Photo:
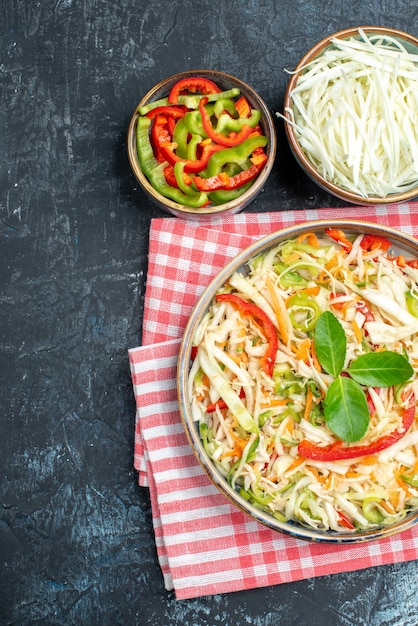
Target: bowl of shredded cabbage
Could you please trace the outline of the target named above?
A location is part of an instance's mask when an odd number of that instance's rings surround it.
[[[194,453],[213,483],[232,503],[268,527],[301,539],[332,543],[369,541],[410,529],[418,520],[418,242],[397,230],[367,222],[337,220],[333,222],[318,221],[290,227],[259,240],[229,263],[207,287],[192,313],[180,346],[177,385],[181,418]]]
[[[404,32],[380,27],[364,27],[342,30],[320,41],[303,57],[291,75],[285,95],[283,114],[277,113],[285,122],[285,128],[290,147],[298,163],[321,188],[348,202],[362,205],[405,201],[418,195],[418,39]]]

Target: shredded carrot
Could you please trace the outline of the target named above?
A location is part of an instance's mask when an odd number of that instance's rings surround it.
[[[345,280],[345,277],[344,272],[342,267],[337,267],[334,273],[334,277],[343,281]]]
[[[321,284],[330,282],[330,278],[328,274],[323,270],[322,269],[317,279],[316,278],[316,282]]]
[[[396,514],[396,511],[394,507],[389,503],[385,501],[382,501],[379,503],[382,508],[384,508],[390,515]]]
[[[319,473],[316,467],[312,466],[310,466],[309,469],[309,471],[313,474],[317,481],[318,480],[319,482]]]
[[[332,474],[330,473],[326,478],[324,482],[324,485],[325,489],[329,490],[331,486],[332,480]]]
[[[295,292],[296,293],[292,295],[298,294],[317,295],[319,294],[320,290],[320,289],[319,285],[314,285],[316,286],[304,288]]]
[[[311,339],[308,337],[302,341],[299,345],[296,351],[296,358],[299,360],[303,360],[304,362],[308,362],[311,354],[310,350],[311,348]]]
[[[236,445],[232,450],[228,450],[223,453],[220,457],[221,459],[229,457],[233,457],[235,456],[239,458],[243,455],[242,454],[243,449],[240,445]]]
[[[360,478],[361,476],[362,475],[353,470],[348,470],[345,475],[348,478]]]
[[[369,455],[369,456],[364,457],[361,462],[362,465],[374,465],[377,461],[377,456],[373,455]]]
[[[302,234],[298,236],[297,241],[299,243],[301,243],[306,239],[309,245],[313,247],[318,248],[319,246],[319,242],[317,237],[315,233],[311,232],[307,232],[309,233],[302,233]]]
[[[334,254],[325,265],[325,269],[329,270],[334,267],[338,265],[339,259],[338,255],[336,254]]]
[[[363,334],[361,329],[358,325],[356,321],[353,318],[352,325],[356,339],[357,339],[358,343],[361,343],[363,339]]]
[[[248,358],[245,352],[240,353],[242,354],[237,355],[228,353],[228,356],[238,365],[240,365],[247,362]]]
[[[315,345],[313,341],[311,345],[311,350],[312,358],[315,369],[319,372],[322,370],[321,366],[317,358],[316,354]]]
[[[291,471],[296,468],[304,462],[305,460],[305,459],[301,457],[292,462],[291,465],[287,468],[286,472]]]
[[[294,424],[292,419],[289,419],[286,425],[285,429],[290,435],[293,432],[294,428]]]
[[[275,398],[265,404],[261,404],[260,408],[265,409],[272,407],[280,406],[284,406],[289,402],[289,398]]]
[[[391,490],[389,494],[389,499],[391,504],[396,511],[398,505],[399,499],[399,491],[395,490]]]
[[[396,481],[401,488],[405,491],[408,496],[411,495],[410,489],[409,488],[407,484],[400,478],[395,478]]]
[[[283,343],[287,345],[289,338],[288,331],[284,322],[281,310],[279,301],[273,283],[269,277],[267,277],[266,282],[269,292],[271,298],[271,302],[277,321],[280,336]]]

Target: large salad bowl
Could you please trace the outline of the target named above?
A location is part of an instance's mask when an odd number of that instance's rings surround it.
[[[418,392],[418,293],[418,243],[413,237],[386,226],[357,220],[314,221],[286,228],[262,238],[232,260],[206,288],[191,315],[179,350],[177,386],[180,411],[185,431],[196,457],[216,487],[237,507],[271,529],[305,540],[332,543],[353,543],[383,538],[412,528],[418,522],[418,420],[415,415]]]

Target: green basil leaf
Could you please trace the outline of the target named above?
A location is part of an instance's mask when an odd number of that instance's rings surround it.
[[[328,389],[324,403],[324,413],[326,422],[329,428],[341,439],[351,443],[360,440],[366,432],[370,421],[370,415],[365,394],[360,385],[350,378],[345,376],[338,376],[332,383]]]
[[[375,387],[389,387],[407,381],[413,374],[413,369],[407,359],[402,355],[396,352],[388,351],[373,352],[362,355],[353,361],[347,371],[354,380],[363,385]]]
[[[343,368],[346,354],[346,336],[343,328],[341,324],[334,314],[326,310],[319,318],[316,324],[314,338],[315,351],[318,360],[325,372],[335,377],[339,375]]]

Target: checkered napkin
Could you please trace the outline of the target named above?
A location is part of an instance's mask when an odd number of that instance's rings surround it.
[[[330,209],[237,215],[215,225],[200,225],[173,218],[152,219],[149,244],[149,265],[146,288],[142,346],[128,351],[137,409],[134,460],[141,486],[149,486],[158,556],[167,591],[174,589],[177,598],[182,599],[259,587],[385,564],[412,560],[418,558],[418,527],[396,536],[363,544],[344,546],[310,543],[272,531],[243,513],[215,488],[194,456],[181,424],[176,395],[176,364],[180,341],[191,310],[209,282],[229,260],[255,240],[276,230],[304,221],[341,218],[361,219],[391,226],[418,237],[418,202],[380,207],[354,207],[346,209]]]

